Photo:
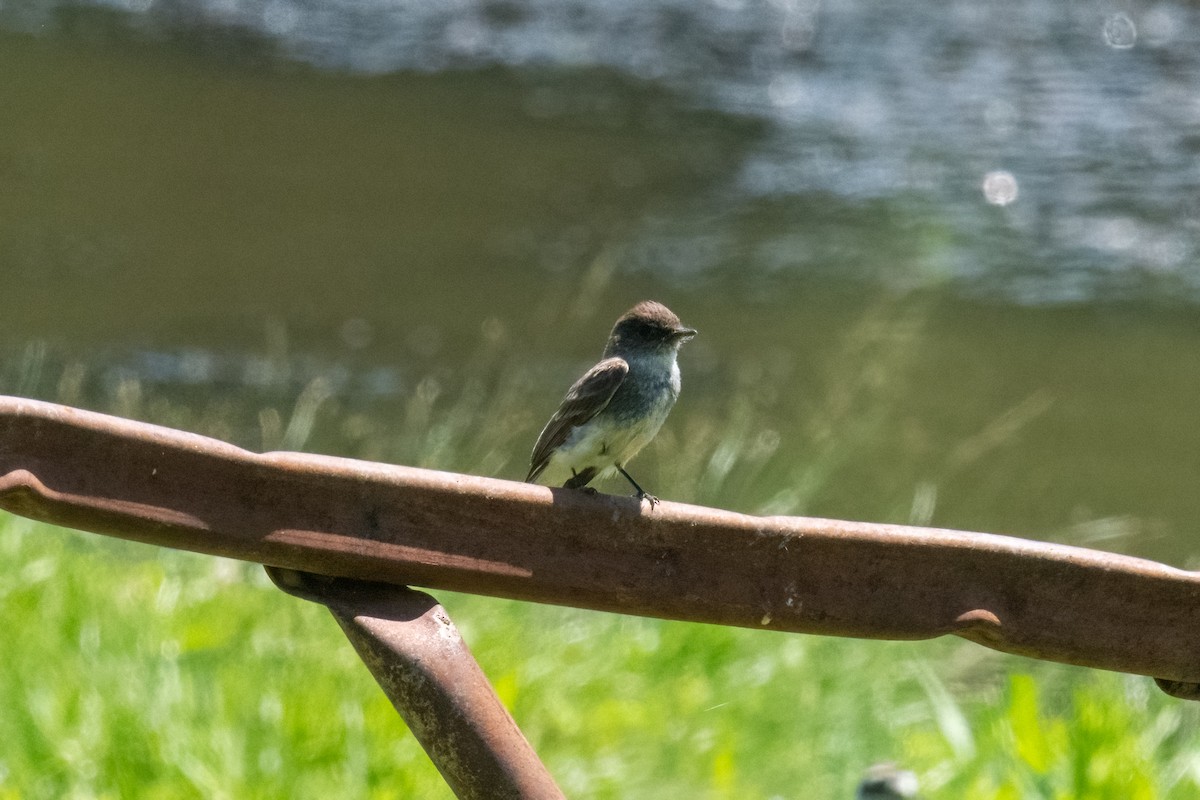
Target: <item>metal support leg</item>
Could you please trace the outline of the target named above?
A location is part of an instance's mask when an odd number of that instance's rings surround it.
[[[404,587],[314,575],[281,568],[266,567],[271,578],[283,591],[327,606],[405,722],[460,800],[562,800],[562,793],[500,701],[443,608],[429,595]]]

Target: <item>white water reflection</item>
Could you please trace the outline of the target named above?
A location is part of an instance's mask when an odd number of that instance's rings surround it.
[[[1137,42],[1137,29],[1133,21],[1127,14],[1117,13],[1109,16],[1104,20],[1103,35],[1106,44],[1116,49],[1125,49],[1132,48]]]
[[[1007,171],[997,170],[988,173],[984,178],[982,185],[983,194],[989,204],[1000,206],[1006,206],[1012,203],[1017,199],[1019,191],[1018,183],[1013,175]]]

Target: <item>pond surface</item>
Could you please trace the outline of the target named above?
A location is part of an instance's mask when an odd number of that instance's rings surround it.
[[[924,523],[1074,542],[1195,565],[1200,515],[1200,258],[1200,9],[1167,2],[1135,15],[1124,4],[950,3],[895,9],[867,2],[557,3],[499,1],[421,4],[214,0],[92,5],[33,3],[0,5],[0,333],[0,391],[66,402],[198,430],[255,449],[290,447],[521,478],[533,437],[567,385],[597,355],[613,318],[638,299],[660,298],[702,333],[683,353],[684,397],[657,443],[635,464],[660,496],[754,511]]]

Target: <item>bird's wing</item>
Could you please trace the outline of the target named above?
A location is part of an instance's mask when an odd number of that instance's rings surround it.
[[[525,482],[531,482],[545,469],[554,451],[564,443],[575,428],[587,422],[606,407],[628,373],[629,367],[626,361],[619,357],[612,357],[599,362],[586,373],[570,388],[558,409],[543,429],[533,450],[530,470]]]

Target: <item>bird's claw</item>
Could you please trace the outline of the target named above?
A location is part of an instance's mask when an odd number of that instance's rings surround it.
[[[595,496],[598,494],[598,490],[594,487],[588,486],[584,486],[582,487],[578,487],[578,491],[580,491],[587,495],[591,496]]]
[[[653,510],[660,502],[659,498],[644,491],[640,491],[635,495],[639,501],[648,500]]]

